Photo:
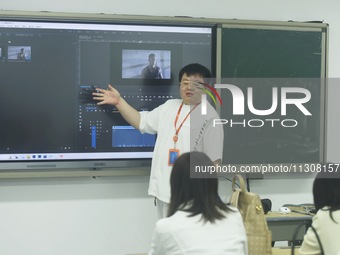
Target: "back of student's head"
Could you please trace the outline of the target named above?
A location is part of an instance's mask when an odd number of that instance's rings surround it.
[[[190,216],[193,216],[201,214],[204,221],[208,221],[212,222],[224,218],[224,213],[221,212],[230,210],[221,200],[218,194],[218,181],[216,175],[212,178],[190,178],[190,171],[194,171],[196,165],[203,168],[214,167],[214,165],[210,158],[205,153],[199,152],[191,152],[189,153],[184,153],[176,160],[172,170],[170,181],[171,193],[171,197],[168,216],[172,215],[179,210],[190,212]]]
[[[332,173],[327,171],[320,172],[316,177],[314,181],[313,188],[313,192],[314,202],[316,210],[322,209],[324,207],[328,207],[331,213],[336,210],[340,210],[340,175],[334,172]],[[326,164],[323,169],[333,169],[331,164]]]
[[[193,63],[185,66],[180,70],[179,75],[179,81],[180,83],[184,74],[185,74],[189,76],[193,75],[197,75],[203,78],[206,83],[210,83],[211,73],[209,70],[209,69],[202,65],[197,63]]]

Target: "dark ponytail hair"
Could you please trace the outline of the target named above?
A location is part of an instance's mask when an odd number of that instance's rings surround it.
[[[213,163],[205,153],[194,151],[196,152],[184,153],[176,160],[172,170],[170,181],[171,191],[171,197],[168,216],[172,216],[176,211],[181,210],[190,212],[190,216],[193,216],[201,214],[204,222],[209,221],[213,223],[214,222],[225,217],[223,211],[227,212],[231,210],[220,198],[218,194],[218,182],[216,174],[213,178],[190,178],[190,171],[194,171],[195,166],[210,167],[214,167]]]
[[[318,173],[314,181],[313,187],[313,191],[314,203],[316,211],[320,210],[324,207],[328,207],[330,212],[330,216],[333,221],[335,221],[332,214],[335,211],[340,209],[340,174],[334,171],[330,172],[323,172]],[[325,167],[321,169],[328,171],[335,165],[330,163],[325,165]]]

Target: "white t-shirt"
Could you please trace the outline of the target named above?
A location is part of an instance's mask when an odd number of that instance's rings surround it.
[[[322,208],[324,209],[318,210],[317,214],[313,218],[312,225],[315,229],[319,237],[326,255],[340,255],[340,210],[335,211],[332,213],[335,223],[330,217],[329,210],[326,208]],[[299,254],[304,255],[313,255],[320,254],[320,248],[316,236],[311,228],[309,228],[304,237],[304,239],[300,249],[299,250]]]
[[[158,221],[154,230],[151,249],[149,255],[220,255],[247,255],[247,237],[241,216],[238,211],[233,211],[229,213],[226,213],[226,217],[213,223],[200,221],[201,219],[201,215],[197,215],[193,217],[187,217],[190,213],[182,211],[177,211],[175,214],[168,218],[164,218]]]
[[[148,194],[156,197],[162,201],[168,203],[170,202],[170,177],[172,166],[168,165],[169,150],[174,148],[173,136],[176,134],[175,121],[179,109],[183,101],[179,99],[172,99],[149,112],[140,112],[141,118],[139,130],[143,133],[157,134],[157,138],[154,150],[151,169],[150,180]],[[219,118],[218,114],[212,106],[208,103],[207,108],[207,115],[202,115],[200,104],[195,108],[184,122],[178,134],[178,140],[175,147],[180,150],[180,154],[196,150],[204,152],[209,156],[212,161],[222,159],[223,147],[223,138],[224,134],[222,125],[217,125],[213,128],[213,120]],[[176,128],[179,127],[193,106],[184,104],[180,112],[177,122]]]

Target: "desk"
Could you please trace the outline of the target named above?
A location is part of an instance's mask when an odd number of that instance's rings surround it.
[[[284,214],[276,212],[269,212],[266,216],[268,227],[272,233],[272,241],[291,241],[293,237],[294,232],[297,226],[302,222],[307,221],[311,225],[312,219],[312,215],[307,215],[291,212],[293,213]],[[303,240],[304,235],[307,229],[302,227],[299,232],[297,236],[297,240]]]
[[[289,247],[284,247],[280,248],[278,247],[274,247],[276,248],[272,248],[272,255],[290,255],[291,253],[291,248]],[[298,250],[298,248],[297,248],[294,250],[296,255],[299,255]]]
[[[291,253],[291,248],[289,247],[284,247],[280,248],[276,247],[274,248],[272,248],[272,255],[290,255]],[[138,253],[136,254],[126,254],[129,255],[147,255],[147,253]],[[298,250],[299,249],[295,249],[295,254],[298,255],[299,255]]]

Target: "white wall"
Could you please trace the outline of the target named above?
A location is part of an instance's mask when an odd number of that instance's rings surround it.
[[[123,254],[148,250],[156,217],[156,211],[154,207],[152,198],[145,196],[148,184],[148,177],[128,177],[109,177],[93,179],[89,178],[13,180],[0,180],[0,255],[41,255],[45,254],[56,255],[91,255],[95,254],[104,255]]]
[[[0,180],[0,255],[38,255],[43,254],[62,255],[115,255],[148,251],[152,230],[157,217],[152,198],[147,196],[148,177],[137,176],[135,177],[108,177],[96,179],[88,178],[52,179]],[[23,0],[1,0],[0,7],[3,10],[68,12],[170,16],[184,16],[214,18],[287,21],[288,20],[301,21],[322,20],[330,25],[329,48],[329,78],[340,78],[340,72],[337,62],[340,58],[340,17],[338,13],[340,2],[336,0],[292,0],[284,1],[262,0],[255,1],[247,0],[234,1],[228,0],[195,1],[125,0],[121,1],[103,0],[61,0],[57,1]],[[251,181],[251,189],[262,196],[272,200],[274,210],[285,203],[293,203],[312,202],[311,189],[313,179],[276,179]],[[328,160],[340,163],[337,147],[339,140],[338,132],[340,123],[337,112],[339,107],[337,96],[340,92],[337,79],[332,79],[329,89],[328,110]],[[227,181],[221,180],[220,192],[225,199],[229,196],[231,187]]]

